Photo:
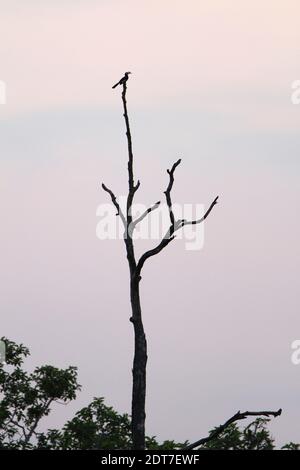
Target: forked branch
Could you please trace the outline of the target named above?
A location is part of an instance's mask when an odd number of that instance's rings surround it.
[[[181,159],[179,159],[173,164],[172,168],[167,170],[169,177],[169,182],[167,188],[164,192],[166,198],[166,202],[168,207],[170,220],[170,226],[164,237],[156,247],[144,253],[141,257],[137,265],[137,273],[140,274],[142,268],[146,260],[151,257],[161,252],[175,237],[174,233],[186,225],[193,225],[202,223],[208,216],[212,210],[217,203],[218,195],[211,204],[209,208],[205,213],[204,216],[199,219],[190,221],[183,219],[176,220],[174,215],[171,194],[174,182],[174,174],[177,167],[181,162]],[[151,209],[151,208],[143,214],[143,219]]]

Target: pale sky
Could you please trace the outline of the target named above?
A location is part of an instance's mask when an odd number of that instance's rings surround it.
[[[128,271],[122,240],[101,241],[96,238],[96,208],[108,198],[100,188],[102,180],[120,195],[126,191],[126,145],[119,90],[110,88],[127,70],[132,71],[128,93],[137,175],[141,183],[136,202],[151,204],[163,198],[168,168],[182,156],[174,187],[173,202],[209,204],[218,193],[221,199],[205,225],[205,242],[202,251],[186,251],[182,240],[175,241],[159,256],[151,259],[145,267],[142,283],[142,304],[149,349],[147,415],[147,433],[160,439],[195,440],[239,410],[283,408],[283,414],[270,425],[277,442],[300,441],[300,366],[291,364],[291,341],[300,338],[299,301],[299,149],[300,106],[291,104],[291,83],[300,78],[299,55],[299,1],[288,1],[111,0],[59,1],[37,0],[0,0],[0,77],[7,85],[7,105],[0,105],[1,213],[1,334],[30,346],[32,357],[27,365],[50,363],[63,367],[71,364],[79,367],[79,381],[84,387],[75,404],[54,410],[50,426],[59,426],[97,395],[121,412],[130,412],[131,368],[133,340],[128,291]]]

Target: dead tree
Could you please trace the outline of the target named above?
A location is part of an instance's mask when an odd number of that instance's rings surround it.
[[[134,449],[145,449],[145,418],[146,382],[147,348],[147,344],[142,317],[140,295],[140,285],[142,269],[147,259],[158,254],[174,240],[177,231],[188,225],[201,224],[208,216],[217,203],[218,195],[201,218],[194,220],[176,219],[173,211],[171,193],[174,182],[174,173],[182,159],[178,159],[168,171],[168,184],[164,194],[169,213],[170,225],[165,235],[155,247],[147,251],[137,260],[135,255],[133,237],[134,230],[140,222],[160,205],[160,200],[151,206],[140,216],[133,220],[132,213],[132,207],[135,194],[140,185],[139,179],[135,184],[133,161],[133,151],[126,97],[127,87],[130,72],[126,72],[124,76],[114,87],[122,86],[123,115],[125,120],[128,154],[128,191],[126,209],[124,214],[113,191],[102,183],[102,188],[109,194],[116,209],[116,215],[120,217],[124,226],[124,239],[130,273],[130,295],[132,314],[130,318],[134,329],[134,356],[133,365],[132,408],[131,412],[132,424],[132,441]],[[233,420],[242,419],[239,413]],[[267,413],[274,415],[274,411]],[[198,445],[208,440],[201,442],[199,441]]]
[[[147,259],[161,252],[175,237],[175,232],[186,225],[195,224],[199,224],[205,220],[217,202],[217,196],[201,219],[189,221],[182,219],[176,220],[173,212],[171,194],[174,181],[174,174],[177,167],[180,163],[181,159],[176,161],[168,172],[169,180],[166,190],[164,192],[167,205],[169,210],[170,226],[166,234],[154,248],[147,251],[137,260],[135,255],[133,237],[134,230],[139,223],[150,213],[160,206],[160,201],[156,203],[145,211],[141,216],[133,220],[132,213],[132,207],[135,194],[140,185],[140,181],[135,182],[134,176],[132,138],[130,128],[126,97],[128,76],[128,72],[116,85],[122,86],[122,92],[123,114],[125,121],[128,152],[128,191],[126,213],[124,214],[120,206],[114,193],[103,183],[102,188],[109,194],[119,216],[124,224],[124,239],[129,267],[130,273],[130,295],[132,314],[130,320],[133,324],[134,332],[134,348],[132,401],[132,437],[134,449],[145,449],[145,416],[146,382],[147,344],[142,317],[140,295],[140,291],[141,271]]]

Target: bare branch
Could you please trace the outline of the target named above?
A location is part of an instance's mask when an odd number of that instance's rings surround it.
[[[146,260],[151,257],[161,252],[175,237],[174,235],[169,238],[163,238],[159,244],[154,248],[144,253],[139,260],[137,266],[137,274],[140,274],[142,268]],[[167,235],[169,232],[168,230]]]
[[[271,416],[276,417],[281,415],[282,410],[281,408],[277,411],[257,411],[251,412],[247,411],[242,413],[239,411],[225,422],[225,423],[214,430],[208,437],[200,439],[194,443],[190,444],[181,450],[190,450],[205,444],[219,436],[228,426],[237,421],[245,419],[252,416],[264,416],[269,417]]]
[[[182,228],[187,225],[193,225],[202,223],[208,216],[213,208],[217,203],[218,199],[219,196],[217,196],[211,204],[207,211],[205,213],[201,218],[196,220],[188,221],[184,219],[179,220],[175,222],[174,232]]]
[[[125,80],[123,84],[122,82],[123,87],[122,92],[122,100],[123,104],[124,116],[126,128],[126,132],[128,148],[128,162],[129,192],[130,192],[134,190],[134,183],[133,162],[133,156],[132,141],[130,128],[129,121],[127,106],[126,95],[127,87],[126,82]]]
[[[135,220],[131,222],[132,231],[133,231],[137,224],[141,222],[149,213],[153,211],[160,206],[160,201],[159,201],[154,204],[154,205],[149,208],[143,213]]]
[[[104,191],[105,191],[110,195],[112,202],[116,208],[117,212],[116,215],[121,217],[121,218],[125,228],[126,226],[126,221],[121,209],[114,194],[110,189],[106,187],[104,183],[102,183],[102,187]]]
[[[218,199],[219,196],[217,196],[211,204],[209,208],[201,218],[196,220],[190,221],[182,220],[181,222],[180,220],[181,224],[176,230],[177,230],[180,228],[181,228],[186,225],[193,225],[202,223],[208,216],[213,208],[217,203]]]
[[[139,275],[144,264],[147,259],[161,252],[175,237],[173,234],[177,226],[174,215],[172,207],[171,192],[173,186],[174,180],[174,172],[177,167],[181,162],[181,158],[175,162],[170,171],[168,168],[167,172],[169,175],[169,182],[167,188],[164,192],[169,211],[170,221],[170,226],[167,232],[164,237],[156,247],[144,253],[141,257],[137,265],[137,271],[138,275]],[[147,210],[145,214],[147,216]]]
[[[130,189],[128,194],[127,201],[127,221],[128,227],[132,222],[132,212],[131,214],[133,200],[135,193],[140,186],[140,181],[138,180],[136,185],[133,185],[132,189]]]
[[[167,232],[164,237],[158,245],[154,248],[144,253],[141,257],[137,265],[137,271],[139,275],[146,260],[151,257],[161,252],[175,237],[174,232],[180,229],[185,225],[191,225],[198,224],[204,221],[208,216],[215,205],[217,205],[218,195],[214,200],[202,218],[192,221],[187,221],[183,219],[179,220],[175,220],[172,204],[171,191],[173,187],[174,181],[174,173],[177,167],[181,163],[181,159],[179,159],[172,166],[171,170],[166,170],[169,175],[169,182],[166,191],[164,191],[169,212],[170,220],[170,226]],[[143,213],[143,217],[147,214],[147,210],[145,215]]]
[[[172,170],[166,170],[169,175],[169,183],[167,188],[165,192],[164,192],[169,211],[170,218],[170,222],[171,224],[169,232],[169,233],[171,237],[174,232],[175,224],[175,220],[173,211],[172,207],[171,192],[173,186],[174,180],[174,173],[177,166],[181,163],[181,159],[178,159],[173,165],[171,169]]]

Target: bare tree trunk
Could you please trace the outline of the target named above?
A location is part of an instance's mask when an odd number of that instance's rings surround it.
[[[142,320],[140,298],[139,290],[140,278],[133,275],[131,279],[130,291],[131,297],[132,316],[130,320],[132,321],[134,328],[134,336],[135,342],[133,368],[132,372],[133,376],[132,401],[132,430],[133,448],[136,449],[141,450],[145,449],[145,420],[146,416],[145,411],[146,389],[146,375],[147,353],[147,343]]]
[[[127,107],[126,96],[127,87],[125,81],[122,92],[122,98],[128,148],[128,182],[129,190],[127,200],[125,236],[125,242],[130,273],[130,297],[131,301],[132,315],[130,319],[134,327],[134,356],[132,374],[133,374],[132,395],[132,439],[133,449],[141,450],[145,449],[145,412],[146,390],[146,374],[147,352],[147,346],[142,319],[139,289],[139,285],[141,278],[137,269],[134,250],[134,245],[132,237],[132,204],[135,193],[139,187],[140,183],[134,184],[133,158],[132,141]]]

